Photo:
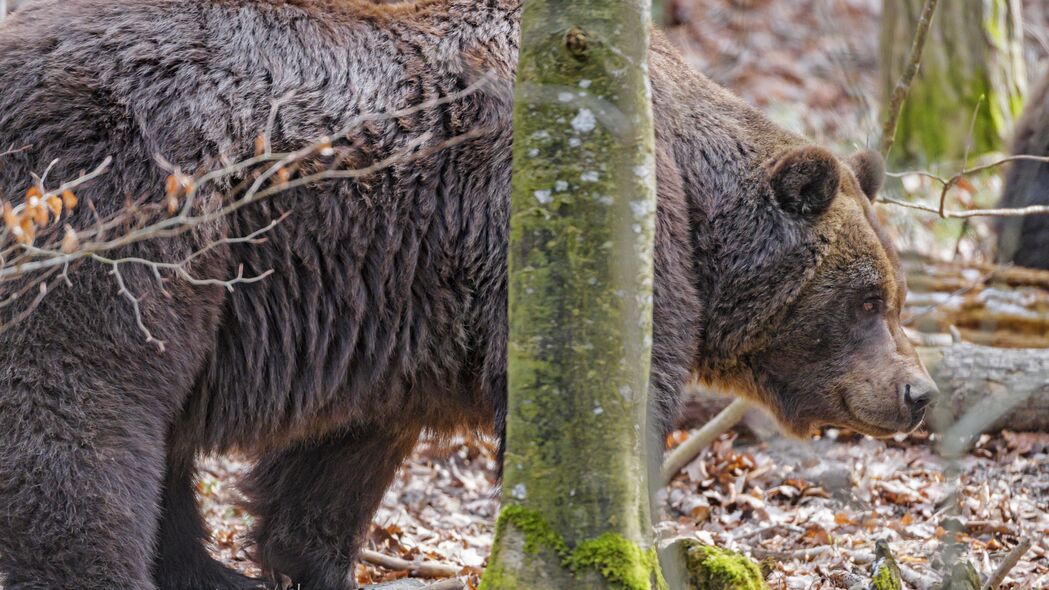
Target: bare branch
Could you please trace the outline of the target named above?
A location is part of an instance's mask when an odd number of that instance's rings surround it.
[[[298,150],[288,153],[265,153],[194,178],[182,175],[175,166],[158,156],[158,164],[173,175],[186,191],[186,199],[179,214],[149,225],[131,230],[111,240],[92,240],[127,222],[126,216],[98,222],[96,227],[80,233],[81,246],[76,252],[60,253],[40,248],[22,248],[36,256],[36,260],[18,260],[18,264],[5,264],[0,267],[0,279],[67,264],[73,261],[149,239],[177,236],[203,224],[215,221],[250,204],[285,191],[325,180],[361,178],[398,164],[410,162],[463,143],[488,132],[491,128],[476,128],[430,146],[421,147],[432,138],[428,133],[416,137],[396,153],[362,168],[345,170],[326,170],[291,180],[280,180],[266,186],[266,181],[273,179],[284,169],[331,149],[332,137],[346,137],[357,127],[365,122],[389,118],[398,118],[456,100],[476,91],[494,78],[489,74],[462,90],[412,107],[390,111],[358,115],[332,136],[325,136]],[[256,164],[271,164],[253,180],[249,188],[239,198],[213,211],[194,215],[192,198],[203,186],[221,179],[243,173]],[[108,159],[90,173],[45,193],[45,198],[77,187],[104,172],[112,160]],[[140,210],[144,215],[162,210],[158,204],[142,205]],[[0,244],[12,242],[6,230],[0,237]],[[283,102],[275,100],[273,113]],[[24,210],[25,203],[15,208],[16,213]],[[7,250],[19,250],[13,246]]]
[[[47,286],[46,282],[41,281],[39,284],[38,294],[34,300],[23,310],[19,312],[16,316],[6,323],[0,324],[0,334],[5,332],[14,325],[19,323],[31,314],[40,304],[48,292]]]
[[[946,209],[946,200],[949,192],[957,186],[964,179],[971,175],[987,171],[1015,161],[1031,161],[1049,164],[1049,157],[1023,154],[998,158],[992,161],[965,168],[947,179],[927,171],[914,171],[888,174],[892,177],[899,178],[910,175],[918,175],[940,183],[942,187],[939,197],[939,207],[934,207],[918,203],[908,202],[890,198],[881,198],[880,202],[935,214],[944,219],[954,218],[961,219],[976,217],[1012,217],[1039,214],[1049,214],[1049,205],[1034,205],[1017,208],[1002,208],[959,210]]]
[[[984,584],[981,590],[997,590],[997,589],[1011,570],[1017,565],[1022,557],[1030,548],[1032,543],[1029,537],[1023,537],[1017,545],[1010,551]]]
[[[748,402],[739,397],[687,440],[672,451],[665,461],[661,473],[663,486],[668,485],[675,475],[692,460],[718,436],[734,426],[742,419],[748,408]]]
[[[27,145],[19,148],[10,148],[4,151],[0,152],[0,157],[4,157],[29,150],[31,146]]]
[[[233,278],[198,277],[192,273],[191,264],[202,255],[222,245],[260,243],[265,234],[286,218],[286,214],[246,236],[212,240],[179,262],[154,261],[139,257],[110,257],[107,253],[142,241],[177,236],[218,220],[246,206],[282,192],[328,180],[362,178],[388,168],[421,159],[489,132],[492,128],[477,128],[434,143],[432,133],[423,133],[380,160],[356,169],[328,169],[295,178],[291,177],[303,162],[335,155],[334,140],[349,139],[363,123],[400,118],[455,101],[472,94],[495,79],[491,71],[462,90],[406,108],[359,114],[338,130],[290,153],[274,153],[272,139],[279,109],[293,97],[289,94],[273,101],[261,139],[261,153],[195,177],[186,175],[160,155],[154,156],[159,167],[170,174],[165,199],[159,201],[146,194],[108,218],[100,217],[89,199],[85,204],[94,215],[94,226],[75,229],[67,224],[64,238],[59,231],[48,233],[48,242],[35,245],[36,231],[58,221],[69,200],[75,207],[76,197],[72,192],[106,172],[112,163],[110,156],[90,172],[48,190],[46,183],[58,160],[50,162],[43,174],[33,176],[33,186],[24,203],[6,206],[4,223],[0,228],[0,282],[39,272],[42,276],[22,284],[18,293],[7,295],[0,307],[12,304],[28,289],[42,284],[44,279],[57,271],[64,284],[70,285],[69,266],[84,258],[110,267],[120,293],[133,306],[136,322],[145,337],[163,352],[165,344],[153,336],[143,320],[140,298],[131,291],[122,272],[122,265],[135,264],[148,267],[164,291],[164,270],[193,285],[221,286],[232,291],[235,285],[258,282],[273,273],[270,269],[256,276],[245,276],[241,265]],[[214,191],[218,204],[214,207],[198,207],[196,194],[218,183],[223,189]],[[6,155],[28,150],[28,146],[0,153]],[[10,326],[14,321],[0,325],[0,332]]]
[[[425,577],[449,577],[459,575],[462,568],[453,565],[422,561],[409,561],[365,549],[360,552],[361,561],[396,571],[406,571],[416,576]]]
[[[172,263],[153,261],[137,257],[128,257],[117,259],[110,259],[98,254],[89,254],[88,257],[101,263],[114,266],[131,263],[144,265],[153,269],[155,275],[161,280],[160,270],[172,270],[181,278],[191,284],[201,286],[213,285],[221,286],[232,292],[236,284],[248,284],[260,281],[273,273],[272,268],[254,277],[243,277],[243,265],[239,266],[237,276],[231,279],[215,279],[209,278],[203,279],[193,276],[187,268],[190,263],[201,255],[221,245],[244,243],[261,243],[261,236],[272,229],[287,217],[289,213],[285,213],[282,217],[273,221],[266,226],[246,236],[234,238],[224,238],[210,242],[207,246],[192,253],[180,262]]]
[[[271,109],[267,120],[267,124],[263,136],[263,146],[262,155],[270,155],[272,151],[272,138],[278,112],[281,107],[292,99],[294,95],[294,90],[287,92],[283,97],[271,101]]]

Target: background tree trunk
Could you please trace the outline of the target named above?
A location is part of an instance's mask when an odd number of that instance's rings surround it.
[[[672,0],[651,0],[652,10],[652,21],[657,26],[665,26],[670,21]]]
[[[509,295],[509,416],[501,513],[493,552],[482,585],[485,590],[623,588],[646,590],[660,580],[651,543],[647,479],[644,462],[648,413],[647,393],[651,339],[652,257],[655,205],[653,138],[647,56],[651,6],[647,0],[525,0],[522,21],[522,39],[515,100]]]
[[[972,155],[1001,150],[1003,138],[1010,132],[1021,109],[1026,77],[1024,62],[1021,0],[940,0],[932,24],[918,75],[903,106],[891,159],[903,163],[921,163],[963,158],[972,128]],[[907,61],[923,0],[884,0],[881,37],[881,48],[883,100],[889,97]]]

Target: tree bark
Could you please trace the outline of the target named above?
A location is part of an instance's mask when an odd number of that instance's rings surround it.
[[[651,94],[646,70],[651,5],[647,0],[525,0],[514,112],[514,168],[510,243],[508,376],[509,408],[502,505],[493,552],[481,586],[486,590],[580,588],[646,590],[660,583],[652,545],[645,458],[647,435],[655,191]]]
[[[901,163],[922,164],[929,162],[963,158],[966,153],[974,155],[1001,150],[1002,142],[1020,111],[1026,78],[1023,54],[1022,0],[940,0],[931,27],[918,74],[903,105],[891,159]],[[881,37],[883,107],[887,111],[893,91],[907,62],[924,0],[884,0]]]

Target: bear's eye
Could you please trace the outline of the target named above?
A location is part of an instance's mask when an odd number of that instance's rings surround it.
[[[861,308],[864,314],[871,315],[876,315],[881,313],[883,306],[882,298],[872,297],[863,301]]]

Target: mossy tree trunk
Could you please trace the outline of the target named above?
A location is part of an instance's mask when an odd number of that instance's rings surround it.
[[[651,329],[655,195],[651,94],[646,70],[651,4],[646,0],[525,0],[514,114],[514,166],[509,264],[509,411],[502,507],[494,550],[482,584],[484,590],[617,588],[647,590],[661,583],[651,543],[645,456]]]
[[[1008,135],[1021,108],[1026,76],[1023,56],[1022,0],[940,0],[933,19],[920,68],[902,110],[891,159],[899,163],[924,164],[929,162],[962,159],[971,138],[971,156],[1001,150],[1003,138]],[[887,108],[890,96],[908,60],[912,41],[924,0],[884,0],[881,37],[883,108]]]

